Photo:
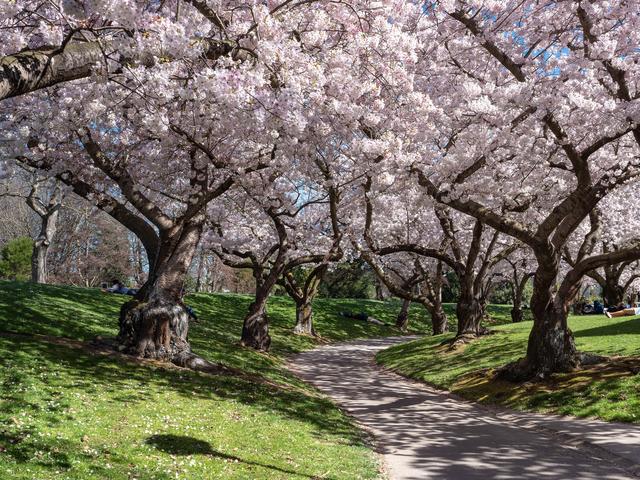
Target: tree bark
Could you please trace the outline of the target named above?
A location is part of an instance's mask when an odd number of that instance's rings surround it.
[[[522,301],[523,297],[523,288],[522,290],[519,285],[514,289],[513,303],[513,307],[511,310],[511,318],[513,323],[518,323],[523,321]]]
[[[615,282],[608,282],[603,285],[603,296],[605,303],[606,307],[612,307],[617,306],[624,303],[624,296],[625,292],[623,287],[619,285]]]
[[[409,317],[408,313],[411,302],[409,299],[403,299],[402,305],[399,313],[396,320],[395,326],[401,330],[401,331],[406,332],[408,328],[408,323]]]
[[[317,336],[313,323],[313,312],[311,300],[312,299],[306,298],[301,301],[296,303],[296,323],[293,330],[294,334]]]
[[[482,332],[481,322],[484,312],[480,301],[476,298],[472,296],[461,296],[456,306],[456,313],[458,324],[457,329],[456,338],[467,336],[479,336]]]
[[[203,279],[206,275],[205,270],[205,253],[201,248],[198,257],[198,265],[196,278],[196,282],[195,291],[199,293],[203,291]]]
[[[448,319],[441,305],[437,305],[430,311],[432,323],[433,335],[437,335],[445,333],[449,331]]]
[[[36,180],[26,201],[30,207],[40,218],[40,230],[34,242],[31,260],[31,281],[35,283],[47,283],[48,272],[47,263],[48,251],[54,236],[57,230],[57,223],[62,200],[62,191],[56,183],[47,205],[38,198],[39,188],[39,182]]]
[[[268,317],[266,311],[266,305],[268,298],[269,290],[262,286],[257,288],[254,302],[250,305],[249,310],[244,320],[243,325],[241,339],[241,345],[263,351],[269,351],[271,340],[269,333],[269,326]]]
[[[552,373],[573,371],[580,364],[582,357],[577,350],[572,332],[568,327],[567,319],[571,302],[579,288],[579,278],[571,284],[555,292],[555,282],[558,266],[556,260],[538,259],[539,265],[534,278],[534,290],[531,302],[531,308],[534,319],[534,324],[529,336],[527,353],[524,358],[503,368],[499,374],[500,377],[512,381],[524,381],[535,377],[543,378]]]
[[[182,300],[184,281],[197,247],[202,231],[202,219],[198,219],[160,234],[160,245],[158,257],[154,263],[154,270],[150,271],[148,280],[139,291],[135,299],[122,305],[120,315],[118,341],[118,350],[140,357],[171,361],[176,364],[193,368],[197,357],[192,354],[188,340],[189,316]]]
[[[31,281],[37,283],[47,283],[48,277],[48,272],[47,261],[49,248],[57,229],[57,221],[59,212],[58,205],[55,208],[48,211],[45,215],[41,217],[41,228],[38,236],[34,242],[34,245],[31,262]]]
[[[518,323],[523,321],[524,317],[523,311],[522,310],[520,305],[516,306],[514,305],[510,312],[512,321],[514,323]]]
[[[48,270],[47,265],[47,259],[50,242],[45,238],[39,236],[34,243],[33,251],[31,261],[31,281],[35,283],[39,283],[43,284],[47,283]]]
[[[324,262],[314,267],[301,286],[291,270],[286,271],[282,276],[280,283],[282,284],[289,295],[294,301],[296,305],[296,323],[293,330],[294,334],[317,336],[313,322],[313,310],[312,303],[317,294],[321,282],[328,268],[328,264]]]
[[[68,81],[90,76],[96,64],[104,60],[102,48],[98,42],[71,42],[63,49],[35,50],[27,50],[13,55],[0,58],[0,100],[20,95]]]
[[[570,372],[580,365],[580,356],[576,348],[573,335],[566,322],[567,318],[567,312],[565,308],[559,309],[552,306],[541,312],[534,312],[534,325],[529,337],[526,357],[515,363],[506,366],[498,375],[502,378],[513,381],[524,381],[535,377],[543,378],[552,373],[559,372]]]

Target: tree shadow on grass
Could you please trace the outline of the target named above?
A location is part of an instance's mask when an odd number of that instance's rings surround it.
[[[640,335],[640,317],[635,317],[626,321],[613,323],[588,329],[574,331],[574,337],[594,337],[625,334],[631,334]]]
[[[346,443],[353,445],[363,445],[361,433],[326,399],[296,388],[280,388],[239,377],[207,375],[180,369],[144,366],[119,361],[113,358],[87,354],[81,350],[27,339],[0,338],[0,368],[12,369],[14,364],[21,368],[33,364],[53,374],[38,379],[59,392],[80,385],[87,391],[97,391],[106,392],[114,402],[122,401],[133,402],[145,400],[144,396],[123,398],[123,391],[129,391],[136,384],[164,389],[178,393],[188,400],[195,397],[206,400],[231,399],[251,406],[266,413],[276,413],[284,417],[313,425],[319,437],[337,436],[345,439]],[[0,404],[0,413],[13,414],[16,406],[5,402]],[[12,395],[15,388],[5,384],[2,395]],[[61,382],[55,372],[61,368],[68,370]],[[31,410],[25,401],[20,407],[26,410]]]
[[[71,468],[71,462],[67,454],[62,451],[69,443],[62,440],[47,440],[39,438],[35,435],[36,431],[32,428],[24,429],[10,432],[0,428],[0,444],[2,455],[5,455],[18,463],[26,463],[35,461],[35,463],[45,467],[67,469]]]
[[[2,313],[3,329],[18,332],[64,336],[79,339],[89,339],[97,335],[114,334],[117,330],[117,320],[121,304],[131,298],[127,296],[104,293],[97,289],[47,285],[19,282],[0,282],[0,309]]]
[[[145,443],[165,453],[182,456],[193,455],[203,455],[259,467],[265,468],[283,473],[311,478],[317,478],[317,477],[300,472],[279,467],[263,463],[252,461],[217,451],[212,448],[209,442],[192,437],[172,434],[159,434],[150,436],[146,439]],[[330,479],[334,477],[324,477]]]

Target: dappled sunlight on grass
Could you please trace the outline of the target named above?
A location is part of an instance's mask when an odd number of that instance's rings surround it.
[[[308,390],[278,388],[234,377],[211,376],[178,369],[155,368],[120,362],[110,357],[91,355],[79,350],[32,340],[0,338],[0,450],[0,478],[7,478],[230,478],[308,478],[329,472],[328,478],[375,478],[375,460],[367,450],[358,431],[331,403]],[[181,459],[149,442],[153,435],[205,438],[215,453],[190,452]]]
[[[493,378],[494,369],[524,356],[532,321],[495,327],[495,333],[472,342],[461,351],[450,352],[438,345],[451,335],[429,337],[394,347],[379,353],[377,358],[380,363],[405,375],[454,392],[467,398],[487,403],[499,404],[518,409],[597,417],[608,420],[640,422],[640,368],[632,365],[640,362],[638,358],[616,359],[613,363],[567,374],[557,374],[543,382],[519,384],[498,381]],[[570,325],[575,335],[577,345],[580,350],[610,356],[640,356],[640,318],[625,317],[609,319],[602,315],[570,317]]]
[[[320,339],[291,335],[295,320],[295,304],[287,297],[271,297],[268,306],[272,343],[271,351],[266,354],[243,348],[238,345],[243,318],[252,299],[251,295],[219,294],[195,294],[187,297],[186,302],[198,313],[199,321],[191,323],[190,340],[194,351],[210,360],[250,372],[266,376],[275,381],[297,384],[301,383],[282,368],[284,356],[312,348],[321,342],[399,334],[398,330],[390,326],[381,326],[340,317],[339,312],[347,310],[366,313],[392,325],[400,307],[397,301],[381,302],[372,300],[332,299],[318,299],[314,306],[314,318]],[[22,333],[61,336],[88,341],[99,335],[116,336],[119,308],[131,297],[104,293],[97,289],[40,285],[23,282],[0,282],[0,308],[2,323],[0,329]],[[413,306],[411,326],[414,331],[429,333],[430,327],[427,313],[420,306]]]
[[[317,327],[322,336],[321,340],[290,335],[295,316],[294,304],[287,298],[273,297],[268,304],[274,344],[268,355],[237,346],[243,318],[251,296],[196,294],[186,300],[197,312],[200,320],[191,325],[190,338],[194,351],[209,359],[243,370],[254,377],[216,376],[196,373],[177,368],[122,362],[111,356],[90,354],[78,348],[48,343],[41,337],[0,336],[0,478],[33,479],[167,479],[171,478],[270,479],[369,479],[378,477],[378,461],[353,423],[331,403],[284,369],[285,355],[309,349],[321,342],[399,333],[395,328],[368,324],[340,317],[337,313],[344,310],[364,311],[391,324],[400,305],[393,302],[320,300],[315,304]],[[0,282],[0,330],[89,340],[98,335],[115,336],[119,307],[131,297],[103,293],[96,289],[36,285],[14,282]],[[429,331],[425,315],[414,321],[414,329]]]

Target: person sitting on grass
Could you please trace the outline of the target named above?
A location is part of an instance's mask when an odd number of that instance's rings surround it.
[[[379,325],[385,325],[385,323],[363,312],[358,313],[354,313],[350,311],[346,311],[342,312],[339,312],[339,315],[344,317],[362,321]]]
[[[111,293],[116,293],[125,295],[129,295],[133,296],[137,294],[138,289],[131,289],[125,286],[117,279],[112,279],[112,286],[108,288],[103,289],[104,292]]]
[[[640,307],[636,306],[624,308],[626,307],[611,309],[605,309],[604,314],[609,318],[640,315]]]

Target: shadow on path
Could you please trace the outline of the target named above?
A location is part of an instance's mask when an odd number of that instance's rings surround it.
[[[394,479],[422,480],[431,479],[464,480],[515,479],[562,479],[609,480],[635,478],[640,469],[640,426],[568,419],[559,417],[513,412],[495,413],[482,406],[460,400],[448,394],[417,383],[376,367],[372,361],[376,351],[409,340],[405,337],[367,340],[324,347],[295,356],[289,364],[292,371],[331,397],[374,434]]]

